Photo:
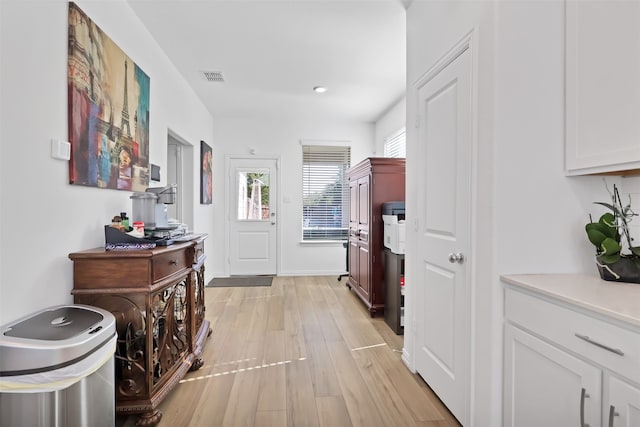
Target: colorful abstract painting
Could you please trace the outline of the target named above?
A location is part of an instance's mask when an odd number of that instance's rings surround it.
[[[201,140],[201,165],[202,163],[201,172],[201,196],[200,200],[201,204],[212,204],[212,193],[213,189],[212,184],[213,184],[212,180],[213,172],[212,174],[213,157],[212,148],[205,142]]]
[[[71,154],[69,176],[71,184],[132,191],[143,191],[148,187],[149,177],[149,102],[150,78],[74,3],[69,3],[68,66],[68,111],[69,139],[71,143]]]

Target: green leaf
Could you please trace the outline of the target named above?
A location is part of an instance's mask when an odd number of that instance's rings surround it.
[[[585,225],[585,229],[587,233],[589,239],[592,244],[599,248],[604,240],[608,237],[602,230],[603,226],[598,223],[590,223]]]
[[[610,213],[604,213],[600,218],[598,223],[603,227],[599,230],[609,237],[613,238],[617,240],[617,236],[618,232],[616,221],[614,215]]]
[[[615,220],[615,216],[612,213],[608,212],[602,215],[599,220],[600,223],[604,223],[613,224]]]
[[[609,226],[603,221],[595,223],[589,223],[585,225],[585,229],[592,243],[599,247],[603,239],[602,236],[611,238],[617,241],[619,240],[617,229]]]
[[[601,244],[603,255],[611,255],[615,254],[619,255],[621,248],[619,244],[614,239],[607,237]]]
[[[640,247],[631,247],[630,250],[633,254],[639,257],[640,257]]]
[[[605,255],[600,255],[600,259],[603,263],[608,264],[612,264],[620,260],[620,256],[619,253],[615,253],[617,254]]]

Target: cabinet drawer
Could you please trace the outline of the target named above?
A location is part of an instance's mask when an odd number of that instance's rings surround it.
[[[594,317],[579,308],[554,302],[508,288],[505,294],[505,314],[507,321],[530,331],[552,342],[636,382],[640,382],[640,334],[602,319]]]
[[[192,260],[187,260],[187,251],[176,251],[166,254],[158,256],[153,258],[153,283],[160,280],[184,269],[188,266],[192,266]]]

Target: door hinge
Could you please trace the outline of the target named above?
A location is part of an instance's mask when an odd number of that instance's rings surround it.
[[[376,256],[374,255],[372,255],[372,263],[375,263],[376,261]]]

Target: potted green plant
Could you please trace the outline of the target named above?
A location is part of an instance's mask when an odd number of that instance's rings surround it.
[[[589,240],[596,248],[596,262],[601,278],[610,281],[640,283],[640,246],[634,246],[629,230],[629,224],[634,216],[639,216],[631,208],[631,200],[629,196],[629,203],[623,206],[617,187],[614,185],[611,193],[612,203],[597,202],[593,203],[605,206],[610,211],[603,214],[597,222],[593,222],[590,214],[590,221],[585,227]]]

